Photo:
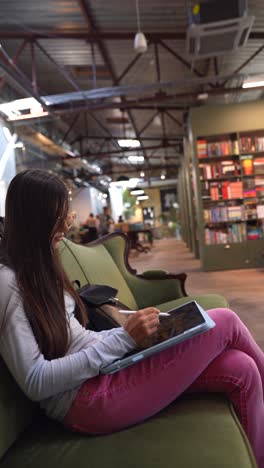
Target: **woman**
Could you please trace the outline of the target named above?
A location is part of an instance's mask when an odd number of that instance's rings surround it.
[[[153,307],[146,308],[129,317],[124,327],[96,333],[85,329],[87,319],[81,303],[59,261],[58,246],[69,226],[68,209],[68,194],[64,183],[55,176],[40,170],[28,170],[20,173],[12,180],[8,189],[0,271],[0,352],[15,380],[29,398],[39,402],[49,416],[64,423],[67,427],[84,433],[95,434],[110,433],[140,422],[158,412],[185,391],[192,392],[208,391],[225,393],[232,403],[250,441],[260,467],[264,467],[264,405],[263,400],[264,366],[263,354],[246,328],[234,312],[226,309],[215,309],[208,312],[217,325],[213,329],[142,361],[113,375],[99,375],[100,369],[133,349],[145,338],[155,333],[159,325],[159,311]],[[78,316],[73,315],[76,302],[79,307]]]

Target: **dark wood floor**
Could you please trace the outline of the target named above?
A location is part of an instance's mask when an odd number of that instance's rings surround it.
[[[152,250],[148,253],[138,253],[132,250],[129,259],[131,266],[135,268],[140,272],[149,269],[157,268],[165,269],[171,272],[187,272],[187,277],[186,288],[188,294],[220,293],[226,297],[229,302],[231,308],[237,312],[237,313],[247,326],[264,352],[264,269],[251,269],[211,272],[202,272],[200,268],[200,263],[187,248],[183,242],[170,237],[169,239],[155,240]]]

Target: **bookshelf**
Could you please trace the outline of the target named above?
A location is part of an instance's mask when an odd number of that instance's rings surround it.
[[[239,115],[244,105],[232,105],[231,113],[237,117],[232,120],[233,128],[221,119],[221,125],[215,125],[213,132],[209,133],[205,118],[197,118],[200,112],[201,117],[206,108],[191,110],[196,112],[195,117],[190,119],[191,125],[190,132],[193,143],[193,163],[196,169],[197,185],[196,202],[195,204],[198,222],[200,254],[203,269],[207,271],[213,270],[258,267],[264,265],[264,128],[247,128],[242,116],[242,123],[239,129]],[[215,106],[216,112],[214,116],[217,124],[224,113],[229,111],[229,106]],[[263,127],[264,123],[261,118]]]

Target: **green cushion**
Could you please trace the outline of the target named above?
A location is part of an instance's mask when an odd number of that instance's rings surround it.
[[[126,282],[119,269],[106,249],[102,244],[92,246],[86,245],[88,246],[77,245],[70,241],[64,241],[65,247],[69,248],[66,255],[66,249],[61,251],[63,265],[72,280],[78,280],[82,283],[84,274],[87,283],[94,284],[103,284],[108,285],[118,290],[118,299],[132,309],[137,308],[137,304],[135,299]],[[78,274],[78,270],[76,265],[76,261],[80,269],[82,279],[73,276]],[[70,252],[73,258],[70,257],[69,250]],[[74,271],[72,269],[75,264]]]
[[[82,436],[61,429],[59,425],[45,420],[29,433],[24,436],[4,458],[0,463],[0,468],[58,468],[58,466],[65,468],[168,468],[256,468],[251,450],[231,407],[222,396],[214,395],[198,395],[194,397],[190,395],[179,399],[168,408],[144,423],[111,435],[94,437]]]
[[[82,286],[86,284],[87,284],[87,279],[80,265],[78,260],[73,254],[66,243],[67,242],[61,242],[60,245],[60,254],[63,266],[67,274],[71,281],[73,281],[78,280]]]
[[[29,426],[33,419],[37,411],[37,406],[27,399],[19,388],[2,360],[0,358],[0,373],[1,377],[0,394],[0,458],[17,438],[23,430]]]
[[[220,295],[214,294],[207,294],[205,295],[189,296],[178,299],[171,301],[165,302],[160,304],[156,304],[156,307],[162,311],[166,311],[191,301],[194,300],[206,310],[209,310],[215,308],[228,308],[228,303],[224,297]]]

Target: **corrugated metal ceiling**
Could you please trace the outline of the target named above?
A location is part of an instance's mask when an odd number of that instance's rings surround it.
[[[57,33],[69,34],[90,32],[93,30],[86,20],[81,7],[81,0],[46,0],[41,2],[34,0],[0,0],[0,29],[2,34],[6,32],[26,34],[49,34],[49,38],[39,38],[38,42],[64,72],[68,73],[80,89],[87,90],[111,86],[114,82],[102,52],[102,46],[95,41],[93,49],[84,37],[77,39],[55,37]],[[191,63],[186,54],[185,40],[165,39],[164,44],[177,54],[178,58],[159,44],[158,49],[159,66],[157,66],[154,44],[149,44],[149,49],[133,66],[119,84],[124,85],[142,85],[158,82],[159,77],[161,81],[186,80],[197,76],[214,74],[217,67],[219,74],[231,74],[248,60],[263,44],[262,39],[250,39],[247,45],[237,53],[231,53],[217,58],[217,64],[207,59]],[[149,122],[161,106],[187,106],[198,103],[191,97],[186,99],[176,98],[170,101],[146,102],[144,110],[132,109],[129,114],[125,112],[129,120],[131,115],[134,122],[125,126],[110,123],[111,118],[124,114],[117,109],[100,110],[92,114],[80,110],[78,119],[74,125],[75,113],[62,114],[60,122],[64,122],[66,129],[64,135],[67,141],[75,141],[78,137],[93,136],[108,137],[112,134],[116,136],[136,136],[135,129],[142,132],[142,137],[152,137],[161,139],[142,143],[143,146],[161,142],[164,137],[182,135],[183,111],[172,109],[164,117],[165,129],[161,122]],[[148,32],[165,33],[186,32],[188,0],[149,0],[139,2],[141,26],[148,38]],[[119,33],[136,32],[137,26],[135,0],[85,0],[84,4],[90,12],[96,29],[99,33]],[[45,95],[77,91],[44,53],[35,46],[35,64],[38,89]],[[103,43],[116,77],[120,77],[125,70],[136,56],[132,38],[127,40],[107,39]],[[225,96],[211,96],[207,102],[225,103],[253,99],[262,95],[262,91],[254,91],[239,95],[226,92]],[[264,23],[264,0],[249,0],[249,12],[256,17],[253,30],[262,32]],[[30,80],[32,77],[32,57],[29,43],[19,58],[17,64]],[[243,73],[263,73],[263,59],[264,49],[243,68]],[[14,57],[23,39],[0,39],[2,46],[10,57]],[[196,84],[191,87],[179,86],[174,90],[174,94],[192,91],[196,93],[214,89],[207,85]],[[82,144],[83,151],[87,152],[94,143],[86,137]],[[161,156],[165,157],[169,150],[160,149]],[[116,146],[110,142],[109,150],[113,150]],[[231,81],[228,86],[236,86],[236,81]],[[96,60],[93,64],[93,53]],[[152,96],[147,92],[146,97]],[[96,76],[92,75],[96,69]],[[103,99],[102,104],[108,100]]]

